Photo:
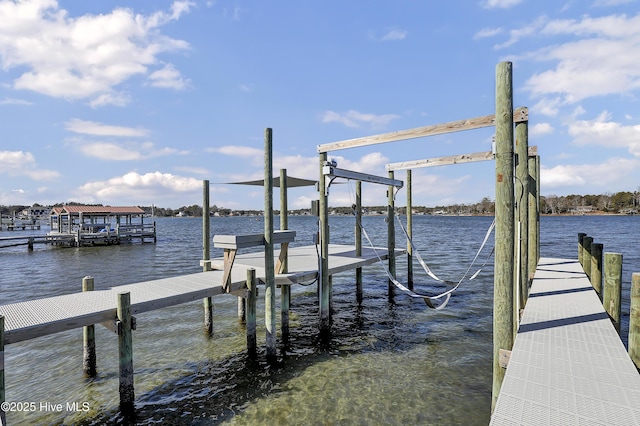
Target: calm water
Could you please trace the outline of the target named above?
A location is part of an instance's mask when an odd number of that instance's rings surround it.
[[[202,305],[196,302],[140,315],[134,337],[134,358],[137,424],[170,424],[291,425],[488,424],[491,399],[493,262],[475,280],[461,286],[444,311],[432,311],[423,304],[398,294],[395,305],[388,302],[386,277],[377,264],[364,269],[364,301],[359,307],[355,300],[353,271],[334,277],[334,336],[328,344],[317,342],[318,309],[314,287],[294,287],[291,311],[291,340],[288,347],[281,347],[278,365],[266,365],[263,350],[256,361],[247,360],[244,330],[236,318],[236,297],[214,298],[214,336],[208,339],[202,331]],[[158,243],[75,249],[36,248],[31,254],[23,247],[2,250],[1,304],[80,291],[82,276],[93,275],[97,289],[168,276],[199,272],[201,253],[201,219],[160,219]],[[64,405],[68,402],[88,402],[89,412],[55,412],[7,413],[8,424],[114,424],[123,422],[118,413],[117,337],[102,327],[96,327],[98,376],[89,380],[82,377],[82,332],[77,330],[6,346],[6,400]],[[640,225],[640,217],[542,217],[541,256],[576,258],[578,232],[586,232],[609,251],[624,253],[623,341],[628,334],[629,285],[631,272],[640,271],[640,254],[635,245]],[[429,266],[442,278],[457,280],[464,273],[491,222],[491,217],[414,217],[414,239]],[[262,232],[264,223],[258,218],[216,218],[212,220],[212,234]],[[331,217],[332,243],[351,243],[354,219],[346,217]],[[312,217],[291,217],[290,228],[298,231],[296,244],[309,245],[317,224]],[[383,217],[365,217],[364,224],[375,243],[385,246],[386,224]],[[434,292],[440,287],[417,272],[416,290]],[[397,264],[401,281],[407,277],[404,255]],[[264,328],[259,324],[259,347],[264,347]],[[264,318],[262,300],[258,301],[258,319]],[[404,244],[398,230],[398,245]]]

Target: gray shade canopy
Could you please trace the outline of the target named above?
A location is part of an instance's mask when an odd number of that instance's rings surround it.
[[[286,176],[286,183],[288,188],[297,187],[311,186],[315,186],[317,181],[299,178],[292,177]],[[227,184],[242,185],[264,186],[264,178],[259,180],[248,181],[238,182],[230,182]],[[273,180],[273,187],[280,187],[280,178],[276,176]]]

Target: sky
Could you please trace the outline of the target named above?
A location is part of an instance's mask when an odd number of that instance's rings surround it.
[[[640,190],[640,0],[554,0],[384,1],[304,0],[130,1],[0,0],[0,205],[70,202],[172,207],[202,204],[202,179],[211,181],[211,205],[235,209],[263,209],[264,189],[226,183],[263,178],[265,128],[273,129],[274,177],[284,167],[290,176],[317,180],[319,174],[318,145],[343,140],[493,114],[495,110],[495,70],[499,61],[513,62],[514,106],[529,107],[529,146],[537,146],[541,159],[541,195],[598,194]],[[339,167],[386,177],[385,164],[490,150],[494,128],[482,129],[330,152]],[[413,170],[413,205],[431,206],[479,202],[483,197],[495,198],[494,161]],[[307,208],[318,195],[314,187],[289,189],[289,209]],[[354,183],[330,187],[329,205],[342,206],[354,203]],[[386,186],[363,183],[363,205],[386,205]],[[407,202],[403,189],[397,195],[397,206]],[[405,180],[405,171],[398,171],[395,178]]]

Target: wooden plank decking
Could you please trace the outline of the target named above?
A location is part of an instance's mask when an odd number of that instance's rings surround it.
[[[491,421],[492,425],[640,425],[640,376],[596,294],[577,260],[542,258],[538,266],[501,389]]]
[[[119,286],[106,290],[71,294],[9,304],[0,306],[0,315],[5,316],[5,344],[10,344],[88,325],[112,321],[116,318],[117,293],[131,292],[131,307],[133,315],[161,308],[224,294],[222,287],[223,270],[210,271]],[[276,275],[276,284],[291,284],[313,280],[316,276],[318,263],[315,246],[289,248],[289,274]],[[363,255],[356,258],[354,247],[343,245],[329,245],[329,273],[333,274],[377,262],[378,258],[372,249],[363,249]],[[264,252],[237,255],[231,276],[231,291],[241,290],[244,286],[247,268],[255,268],[258,279],[264,278]],[[380,247],[377,251],[381,258],[386,259],[388,251]],[[222,269],[223,259],[214,259],[212,263]],[[398,255],[404,251],[397,250]],[[275,258],[280,254],[276,251]]]

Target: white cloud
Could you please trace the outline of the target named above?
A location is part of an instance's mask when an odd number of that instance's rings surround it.
[[[529,36],[537,34],[544,26],[547,21],[547,17],[543,16],[538,18],[531,23],[521,28],[515,29],[509,31],[510,38],[505,42],[494,45],[495,49],[500,49],[508,47],[518,42],[522,39]]]
[[[571,165],[559,165],[549,168],[541,165],[541,185],[544,190],[566,187],[584,187],[575,190],[593,193],[595,188],[602,189],[610,189],[615,186],[619,186],[631,172],[635,171],[640,165],[640,160],[636,159],[612,158],[603,163],[597,164]]]
[[[132,172],[106,180],[89,182],[79,187],[75,196],[87,202],[99,202],[113,204],[119,204],[130,203],[134,204],[153,203],[157,204],[161,202],[165,205],[175,202],[186,194],[192,193],[195,201],[202,188],[202,181],[198,179],[185,177],[157,171],[144,174]]]
[[[207,149],[208,152],[219,153],[225,155],[235,156],[240,157],[260,157],[264,156],[264,152],[262,149],[244,146],[227,145],[227,146],[212,148]]]
[[[573,137],[574,143],[581,145],[598,145],[606,147],[618,147],[627,148],[629,152],[636,157],[640,157],[640,125],[632,125],[626,126],[618,122],[612,121],[612,117],[609,112],[603,111],[599,116],[592,120],[577,120],[568,124],[568,134]]]
[[[595,0],[593,4],[592,3],[592,7],[606,7],[615,6],[631,3],[637,0]]]
[[[532,111],[543,115],[550,116],[556,116],[559,111],[559,107],[561,103],[561,99],[558,97],[552,98],[544,97],[537,102],[532,108]]]
[[[484,28],[474,34],[473,39],[477,39],[488,38],[493,37],[503,32],[503,28],[499,27],[495,28]]]
[[[149,77],[150,85],[154,87],[169,88],[177,90],[182,90],[186,88],[190,85],[190,80],[183,78],[178,70],[171,64],[167,64],[165,67],[152,73]]]
[[[80,119],[71,119],[65,123],[65,128],[70,131],[77,133],[100,136],[134,137],[146,137],[149,133],[149,129],[107,125],[102,123],[82,120]]]
[[[529,132],[531,136],[538,136],[542,135],[551,134],[555,131],[552,125],[548,123],[540,122],[542,123],[537,123],[531,126]]]
[[[354,110],[350,110],[345,113],[340,113],[332,111],[326,111],[322,118],[322,123],[330,123],[335,122],[343,124],[347,127],[358,128],[363,124],[368,124],[375,129],[384,128],[390,122],[395,119],[400,117],[399,115],[391,114],[376,115],[374,114],[362,113]]]
[[[88,157],[111,161],[125,161],[144,160],[157,157],[173,155],[185,155],[190,152],[167,147],[161,148],[157,147],[151,142],[125,141],[119,141],[87,140],[81,139],[70,139],[66,141],[84,155]]]
[[[125,98],[114,94],[111,98],[100,97],[112,93],[117,85],[136,75],[147,73],[149,68],[158,62],[158,56],[165,52],[188,49],[188,43],[162,35],[159,31],[160,27],[179,18],[190,10],[193,3],[186,1],[174,1],[170,12],[160,11],[147,15],[134,14],[131,9],[117,8],[109,13],[72,17],[54,0],[25,0],[20,2],[4,1],[0,2],[0,59],[4,70],[16,69],[18,74],[13,83],[13,88],[29,90],[54,97],[69,99],[92,98],[95,107],[103,104],[112,99],[115,105],[121,104]]]
[[[613,15],[595,18],[584,16],[578,20],[549,20],[540,17],[524,28],[511,31],[511,39],[499,46],[509,46],[527,36],[571,37],[575,39],[522,54],[516,59],[521,60],[548,61],[556,63],[555,68],[532,75],[525,84],[525,88],[535,97],[551,96],[560,99],[561,104],[575,103],[587,98],[615,94],[627,96],[640,87],[640,69],[635,58],[640,57],[640,13],[635,16]]]
[[[32,103],[28,101],[19,99],[7,98],[3,99],[5,100],[0,101],[0,105],[22,105],[27,106],[32,105]]]
[[[131,97],[129,94],[121,92],[112,92],[110,93],[105,93],[98,96],[90,101],[89,104],[93,109],[100,107],[110,105],[116,106],[123,107],[127,105],[131,102]]]
[[[392,28],[387,31],[387,33],[380,39],[383,41],[392,41],[401,40],[405,39],[408,33],[406,30],[404,30],[397,28]]]
[[[32,153],[20,151],[0,151],[0,174],[6,174],[13,177],[20,176],[25,176],[33,180],[48,180],[56,178],[60,175],[57,171],[49,170],[40,168],[36,162],[35,158]]]
[[[506,9],[514,6],[522,2],[522,0],[486,0],[481,3],[482,7],[489,9],[499,8]]]

